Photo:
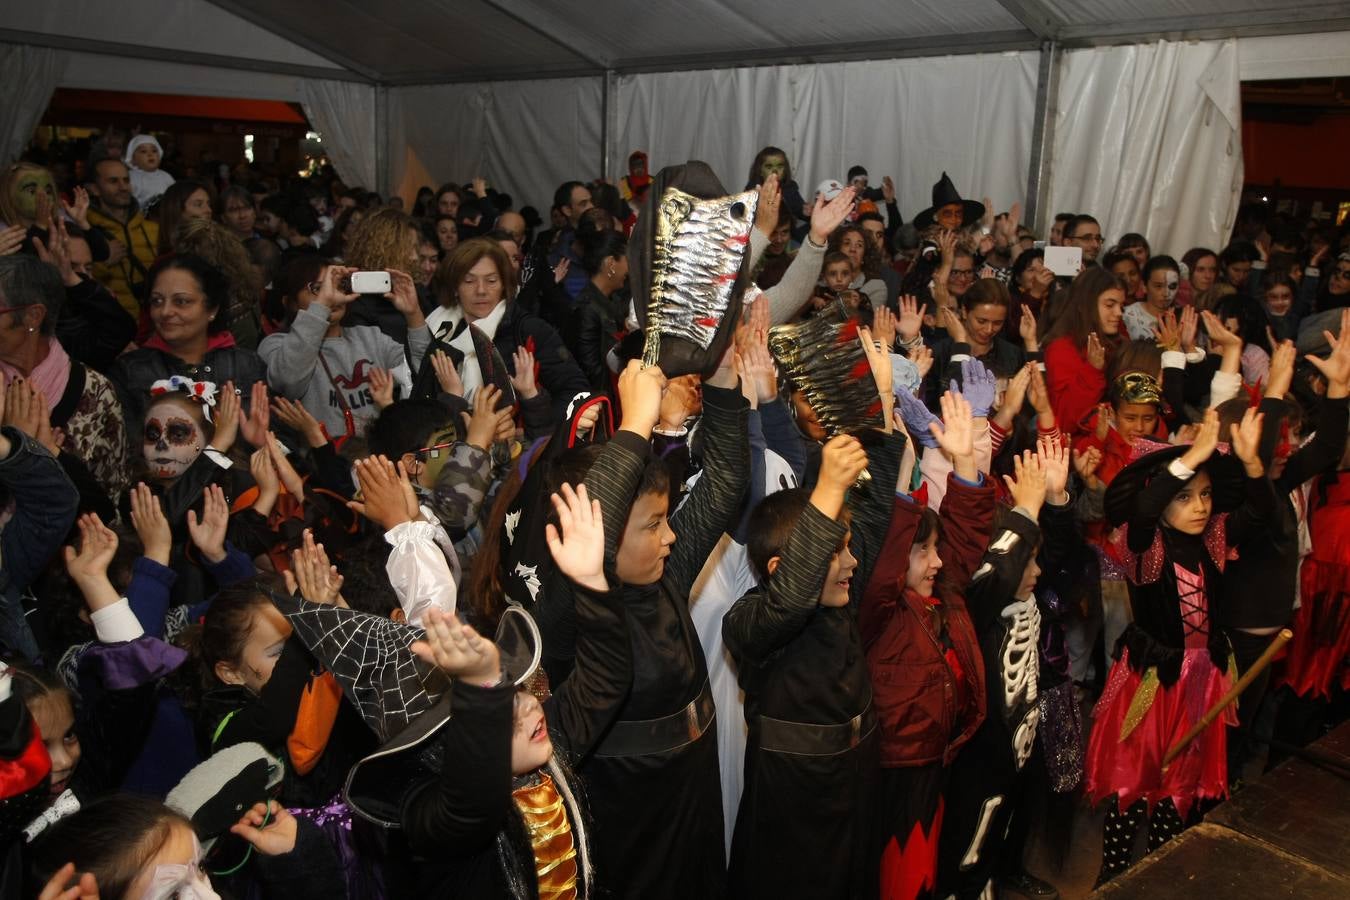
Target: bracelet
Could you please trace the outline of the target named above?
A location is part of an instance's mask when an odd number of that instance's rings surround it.
[[[813,240],[812,235],[808,233],[805,240],[806,244],[816,249],[822,250],[827,249],[829,243],[823,244],[818,244]]]

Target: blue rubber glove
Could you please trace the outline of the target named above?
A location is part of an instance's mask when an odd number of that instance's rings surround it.
[[[936,449],[941,445],[929,429],[929,423],[941,422],[940,418],[932,413],[921,400],[908,391],[896,391],[899,412],[907,430],[915,441],[923,447]]]
[[[962,394],[972,408],[972,416],[976,418],[986,417],[991,409],[997,393],[997,379],[992,372],[977,359],[973,358],[961,361],[961,384],[954,380],[950,381],[950,391]]]

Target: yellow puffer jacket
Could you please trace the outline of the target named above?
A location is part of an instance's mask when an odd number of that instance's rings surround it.
[[[155,258],[159,235],[158,223],[148,221],[139,210],[125,223],[121,222],[98,209],[91,207],[88,213],[90,225],[103,231],[109,241],[118,240],[127,247],[127,256],[115,264],[99,263],[92,267],[94,277],[114,294],[123,308],[139,322],[142,304],[137,294],[143,295],[149,291],[145,281],[149,269]]]

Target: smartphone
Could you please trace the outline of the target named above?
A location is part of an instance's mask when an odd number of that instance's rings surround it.
[[[382,295],[391,291],[392,287],[389,273],[385,271],[360,271],[350,274],[350,292],[361,294],[377,294]]]
[[[1058,277],[1076,277],[1082,269],[1082,249],[1077,247],[1051,246],[1045,248],[1044,265]]]

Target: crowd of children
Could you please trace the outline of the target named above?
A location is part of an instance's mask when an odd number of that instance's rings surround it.
[[[1127,236],[1096,265],[1101,226],[1090,216],[1063,217],[1055,241],[1085,247],[1083,272],[1057,280],[1016,218],[962,198],[945,174],[907,234],[890,187],[870,192],[861,166],[804,201],[781,149],[766,147],[752,169],[742,237],[671,235],[681,216],[729,194],[700,163],[650,174],[638,153],[616,210],[593,206],[591,185],[560,186],[553,232],[530,237],[479,185],[454,191],[449,248],[395,209],[333,210],[340,254],[288,245],[279,263],[232,263],[237,246],[205,259],[209,223],[176,226],[123,314],[126,272],[95,283],[74,269],[86,211],[51,195],[25,220],[25,243],[0,257],[0,561],[0,791],[4,792],[0,895],[43,898],[716,897],[911,898],[1056,894],[1025,867],[1027,840],[1079,797],[1106,808],[1100,883],[1128,869],[1141,827],[1152,851],[1224,799],[1271,750],[1305,745],[1333,722],[1350,682],[1350,563],[1342,533],[1350,377],[1350,254],[1340,253],[1326,289],[1307,291],[1291,278],[1307,235],[1276,232],[1261,289],[1248,286],[1241,252],[1152,255],[1142,235]],[[143,135],[126,147],[133,204],[169,203],[190,219],[193,193],[159,170],[159,143]],[[1229,706],[1221,700],[1286,626],[1296,633],[1287,653]],[[113,350],[96,322],[121,313]],[[435,274],[415,275],[426,242]]]

